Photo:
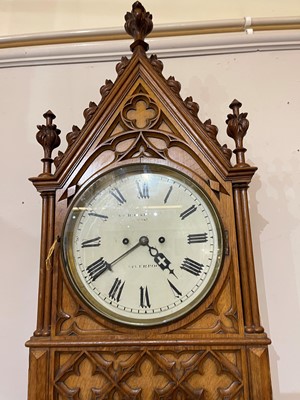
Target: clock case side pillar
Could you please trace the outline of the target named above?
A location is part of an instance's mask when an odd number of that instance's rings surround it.
[[[247,113],[240,113],[241,103],[235,99],[229,106],[232,110],[232,114],[228,114],[226,122],[228,126],[227,133],[235,142],[235,148],[233,152],[236,156],[236,165],[230,169],[229,176],[232,183],[233,193],[233,201],[235,212],[236,237],[237,243],[241,290],[243,303],[244,325],[245,335],[249,338],[253,339],[253,345],[246,345],[247,381],[247,399],[264,400],[272,400],[272,391],[268,349],[270,341],[266,336],[260,322],[259,308],[258,301],[253,252],[248,196],[248,188],[252,178],[257,169],[246,163],[245,158],[246,149],[243,145],[243,140],[247,132],[249,126],[249,122],[247,118]],[[260,343],[259,339],[264,337],[265,343]]]
[[[243,294],[243,305],[244,309],[245,331],[247,333],[263,333],[264,330],[260,323],[260,319],[258,302],[253,252],[252,249],[252,242],[250,221],[248,203],[248,196],[247,191],[248,187],[248,183],[239,183],[233,183],[234,197],[234,202],[236,221],[237,237],[241,282],[241,286]]]
[[[33,336],[47,336],[50,334],[51,314],[51,302],[52,280],[52,271],[51,264],[47,261],[51,258],[50,251],[53,245],[54,235],[54,212],[55,208],[54,203],[55,197],[55,193],[51,191],[41,192],[42,202],[42,211],[41,234],[40,257],[39,289],[38,296],[39,296],[37,316],[37,325]]]
[[[245,333],[250,335],[257,334],[261,334],[265,335],[263,327],[261,326],[258,302],[254,260],[253,253],[251,229],[248,202],[248,183],[240,183],[234,185],[234,195],[236,211],[237,238],[238,244],[242,287],[244,303],[245,325]],[[272,400],[272,390],[268,349],[267,345],[247,346],[248,377],[249,381],[250,399]]]
[[[247,149],[243,146],[243,141],[249,127],[249,122],[247,118],[248,113],[240,113],[240,109],[243,105],[238,100],[234,99],[228,107],[232,110],[232,114],[227,115],[227,134],[235,141],[235,148],[233,152],[236,156],[236,165],[230,170],[229,174],[232,181],[234,196],[236,231],[238,248],[241,283],[241,287],[243,300],[245,328],[246,333],[253,333],[262,334],[264,331],[260,324],[260,319],[257,292],[252,240],[248,201],[248,195],[247,191],[252,178],[257,169],[256,167],[252,167],[247,164],[245,158],[245,153]]]
[[[52,151],[60,145],[60,131],[53,122],[56,117],[50,110],[43,114],[46,121],[46,125],[37,125],[38,131],[36,134],[36,139],[43,148],[44,156],[41,160],[43,164],[43,171],[38,177],[30,179],[42,197],[42,214],[41,231],[40,262],[39,287],[38,298],[37,325],[34,334],[35,337],[44,336],[49,336],[50,332],[51,316],[52,271],[51,263],[50,263],[55,245],[53,244],[54,232],[55,195],[55,188],[46,184],[47,179],[52,178],[51,167],[53,162],[52,155]]]

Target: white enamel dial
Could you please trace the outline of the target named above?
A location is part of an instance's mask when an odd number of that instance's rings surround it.
[[[68,275],[81,298],[100,314],[117,321],[135,325],[157,325],[176,319],[185,314],[201,301],[211,288],[217,276],[221,264],[222,250],[222,231],[216,212],[204,192],[189,179],[169,168],[149,165],[133,165],[113,171],[93,181],[80,195],[75,201],[67,218],[63,234],[63,255]]]

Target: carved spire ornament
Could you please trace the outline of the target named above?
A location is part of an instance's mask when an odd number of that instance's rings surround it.
[[[153,28],[152,16],[148,11],[147,13],[145,9],[141,3],[137,1],[133,4],[131,12],[127,12],[125,16],[125,21],[126,21],[124,26],[127,33],[134,38],[134,41],[130,47],[133,53],[137,46],[141,46],[146,52],[149,47],[147,43],[144,40],[146,36],[150,34]]]
[[[61,141],[59,135],[61,131],[57,128],[53,121],[56,117],[49,109],[43,116],[46,120],[46,125],[39,125],[37,126],[39,130],[36,135],[36,140],[40,143],[44,150],[44,157],[42,161],[44,165],[43,174],[47,175],[51,175],[51,165],[53,162],[52,155],[52,151],[60,145]]]
[[[54,160],[56,170],[52,173],[52,151],[60,145],[59,130],[53,123],[55,116],[51,111],[44,114],[46,124],[38,127],[37,139],[44,149],[43,172],[30,180],[42,196],[42,216],[37,323],[33,336],[26,344],[30,348],[28,400],[155,400],[268,400],[272,400],[268,352],[269,340],[260,322],[250,224],[247,190],[256,169],[245,163],[244,137],[249,125],[246,113],[240,113],[241,104],[235,99],[231,104],[232,113],[227,118],[227,133],[235,142],[236,166],[230,163],[232,150],[218,142],[218,128],[208,119],[203,123],[198,116],[200,108],[190,95],[184,100],[180,96],[181,84],[172,76],[166,79],[163,75],[163,63],[155,55],[147,56],[148,45],[144,40],[153,29],[152,15],[137,1],[125,17],[125,29],[133,38],[131,59],[123,56],[116,67],[117,77],[115,82],[107,79],[100,89],[100,101],[90,103],[83,113],[85,121],[81,128],[74,125],[66,137],[67,149],[58,153]]]
[[[228,126],[227,131],[228,136],[234,139],[236,147],[233,151],[236,155],[236,167],[244,167],[249,165],[245,163],[245,154],[246,150],[243,146],[243,139],[246,134],[249,127],[249,122],[246,117],[249,114],[245,113],[239,113],[239,109],[240,109],[242,105],[239,101],[235,99],[229,106],[232,109],[233,113],[228,115],[226,122]]]

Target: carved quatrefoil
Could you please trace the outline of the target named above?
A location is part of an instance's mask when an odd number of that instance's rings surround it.
[[[122,111],[122,119],[126,126],[132,129],[148,129],[153,127],[159,118],[160,114],[159,109],[153,99],[146,95],[139,94],[134,96],[129,100],[125,106]]]

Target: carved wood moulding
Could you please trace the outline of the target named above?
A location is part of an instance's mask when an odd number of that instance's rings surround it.
[[[227,399],[242,399],[244,393],[242,379],[242,355],[239,350],[213,349],[204,349],[179,351],[175,349],[158,350],[146,348],[131,352],[116,349],[112,351],[108,350],[101,353],[94,351],[88,351],[68,353],[56,353],[57,365],[54,381],[54,387],[59,399],[77,399],[80,386],[82,398],[124,399],[206,399],[210,398]],[[141,376],[145,375],[149,378],[146,382]],[[207,397],[206,393],[211,393],[211,397]]]

